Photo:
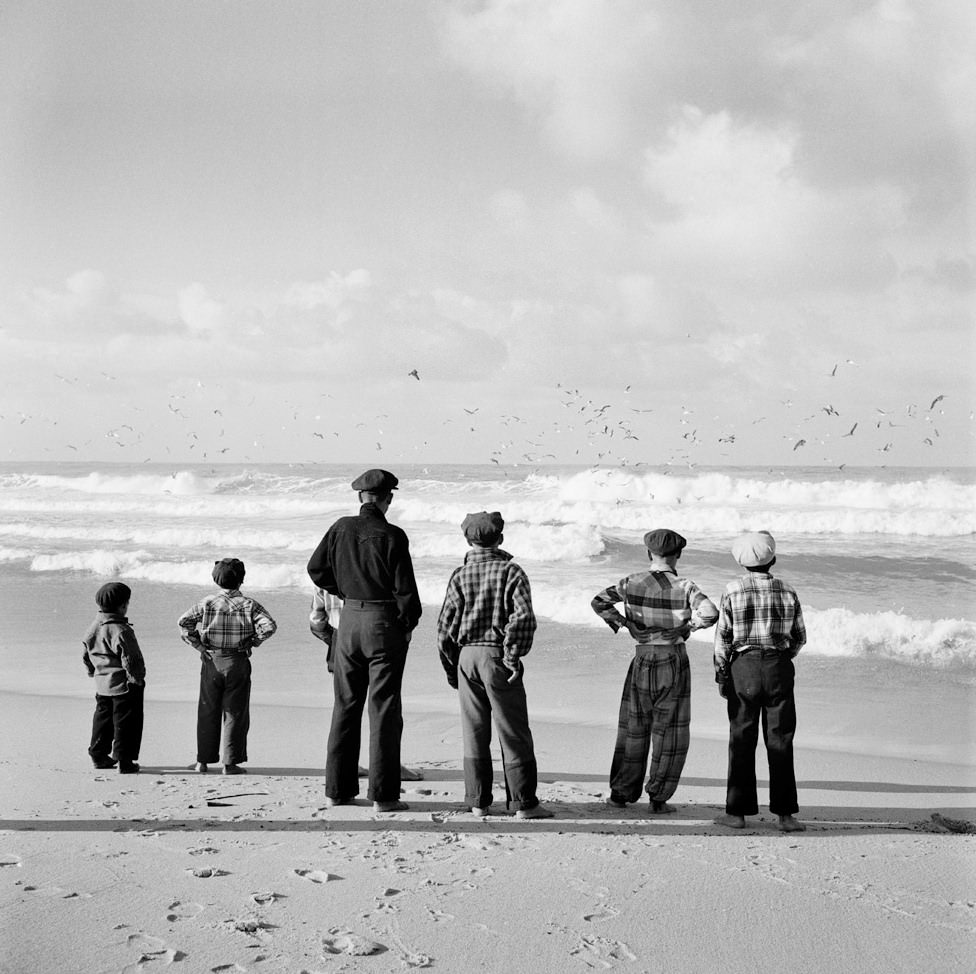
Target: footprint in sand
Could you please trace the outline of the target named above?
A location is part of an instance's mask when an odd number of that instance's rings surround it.
[[[191,919],[199,915],[204,909],[204,905],[194,902],[188,902],[174,901],[168,908],[169,911],[166,916],[167,921],[174,922]]]
[[[250,919],[241,919],[243,920],[230,921],[233,925],[233,929],[239,932],[250,934],[256,934],[266,930],[276,929],[275,925],[265,921]]]
[[[338,932],[333,935],[322,939],[323,950],[327,955],[346,954],[352,956],[366,956],[384,952],[388,949],[384,945],[350,932]]]
[[[0,868],[5,867],[22,867],[22,861],[18,855],[4,853],[6,854],[0,854]]]
[[[214,966],[209,970],[214,974],[246,974],[246,968],[243,967],[236,963]]]
[[[204,846],[188,850],[188,854],[195,856],[214,854],[220,852],[217,848],[209,846]]]
[[[211,867],[199,867],[195,868],[188,868],[186,871],[196,878],[214,878],[229,875],[227,871]]]
[[[282,894],[271,891],[252,893],[250,896],[251,901],[260,906],[270,905],[281,899],[286,897]]]
[[[325,883],[331,881],[343,879],[342,877],[323,870],[295,869],[293,871],[295,875],[308,880],[314,883]]]
[[[610,920],[619,915],[619,911],[609,906],[602,906],[598,911],[588,914],[583,915],[584,921],[591,922],[605,922]]]

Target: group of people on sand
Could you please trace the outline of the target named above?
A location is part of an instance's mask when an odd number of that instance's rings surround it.
[[[768,757],[771,811],[783,831],[800,831],[792,747],[796,724],[793,659],[806,641],[802,609],[793,587],[770,573],[776,561],[774,538],[766,531],[745,533],[734,541],[731,554],[746,573],[728,584],[718,606],[676,568],[687,540],[675,531],[661,528],[643,535],[650,565],[597,593],[590,605],[615,633],[624,630],[636,643],[622,692],[607,806],[620,809],[648,794],[650,815],[669,815],[690,744],[690,671],[685,642],[692,631],[716,626],[714,665],[719,692],[726,700],[730,726],[726,813],[714,821],[730,828],[744,828],[746,816],[758,814],[755,754],[761,726]],[[403,777],[416,777],[399,763],[403,725],[401,687],[409,645],[422,611],[406,533],[386,518],[399,480],[387,470],[369,469],[351,483],[360,500],[359,514],[340,518],[327,531],[307,564],[314,587],[310,631],[327,645],[327,666],[333,677],[334,701],[327,750],[325,789],[327,807],[351,806],[359,794],[359,776],[368,775],[367,797],[378,814],[408,809],[400,797]],[[520,820],[554,817],[537,799],[538,774],[524,684],[524,664],[537,628],[528,576],[502,547],[505,520],[499,512],[468,513],[460,526],[469,546],[462,565],[451,574],[437,621],[437,647],[448,682],[458,693],[463,739],[464,804],[475,816],[487,817],[494,801],[491,744],[493,727],[501,753],[507,806]],[[196,771],[205,772],[221,758],[224,774],[241,774],[246,760],[252,650],[274,634],[277,625],[262,605],[239,592],[246,570],[237,558],[217,561],[212,575],[220,591],[203,598],[178,619],[183,637],[201,656]],[[122,582],[111,582],[95,594],[100,613],[84,639],[84,660],[96,682],[96,707],[89,753],[96,768],[118,767],[120,773],[137,773],[146,667],[126,615],[131,591]],[[366,773],[359,765],[363,709],[369,720],[369,764]],[[337,628],[329,620],[329,595],[342,600]]]

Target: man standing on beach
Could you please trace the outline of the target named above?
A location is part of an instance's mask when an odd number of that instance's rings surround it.
[[[690,744],[690,667],[684,642],[692,630],[711,627],[719,616],[715,606],[690,579],[677,577],[676,564],[687,541],[679,533],[664,528],[647,532],[643,538],[650,562],[650,570],[632,574],[598,594],[590,604],[615,633],[624,628],[638,644],[624,684],[619,713],[616,743],[610,773],[611,792],[606,804],[619,809],[639,799],[645,769],[648,774],[645,789],[649,796],[652,815],[676,811],[667,801],[677,788]],[[614,606],[623,602],[623,614]]]
[[[399,799],[401,784],[400,746],[402,733],[401,684],[410,637],[422,613],[406,532],[385,519],[399,480],[389,471],[371,468],[351,483],[361,502],[359,515],[340,518],[330,527],[308,562],[308,574],[316,586],[344,600],[333,648],[334,707],[328,745],[325,788],[328,807],[351,804],[358,793],[358,765],[363,707],[368,703],[370,746],[368,797],[378,812],[400,811],[408,807]]]
[[[726,698],[730,729],[726,814],[716,819],[716,823],[735,829],[744,829],[745,816],[758,813],[755,753],[761,724],[768,758],[771,813],[778,816],[778,828],[784,832],[805,831],[805,826],[794,818],[798,808],[792,743],[796,726],[793,660],[807,640],[800,601],[790,584],[769,574],[775,562],[775,541],[767,531],[746,533],[735,540],[730,551],[738,564],[747,570],[745,575],[728,584],[721,601],[714,651],[716,678],[721,695]]]

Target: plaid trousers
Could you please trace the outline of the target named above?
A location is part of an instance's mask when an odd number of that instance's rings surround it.
[[[667,646],[639,646],[628,670],[620,705],[616,743],[610,773],[611,798],[619,801],[632,802],[639,800],[645,771],[648,777],[644,788],[652,801],[666,801],[676,792],[689,747],[691,703],[690,667],[684,643]]]

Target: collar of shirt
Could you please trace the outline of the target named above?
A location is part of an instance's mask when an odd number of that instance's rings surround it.
[[[220,589],[219,593],[227,597],[240,596],[241,594],[239,588],[234,588],[232,589]]]
[[[98,616],[99,623],[115,622],[128,623],[128,620],[126,616],[119,613],[99,611]]]
[[[652,566],[647,570],[653,574],[671,574],[677,576],[677,569],[669,566],[658,567]]]
[[[772,573],[768,572],[763,572],[749,571],[742,577],[749,578],[754,578],[769,579],[773,578]]]
[[[361,505],[360,512],[360,516],[372,516],[384,521],[386,520],[385,516],[378,506],[373,502],[367,502]]]
[[[496,560],[511,561],[513,556],[505,550],[498,548],[471,547],[465,555],[465,564],[475,561],[483,561]]]

